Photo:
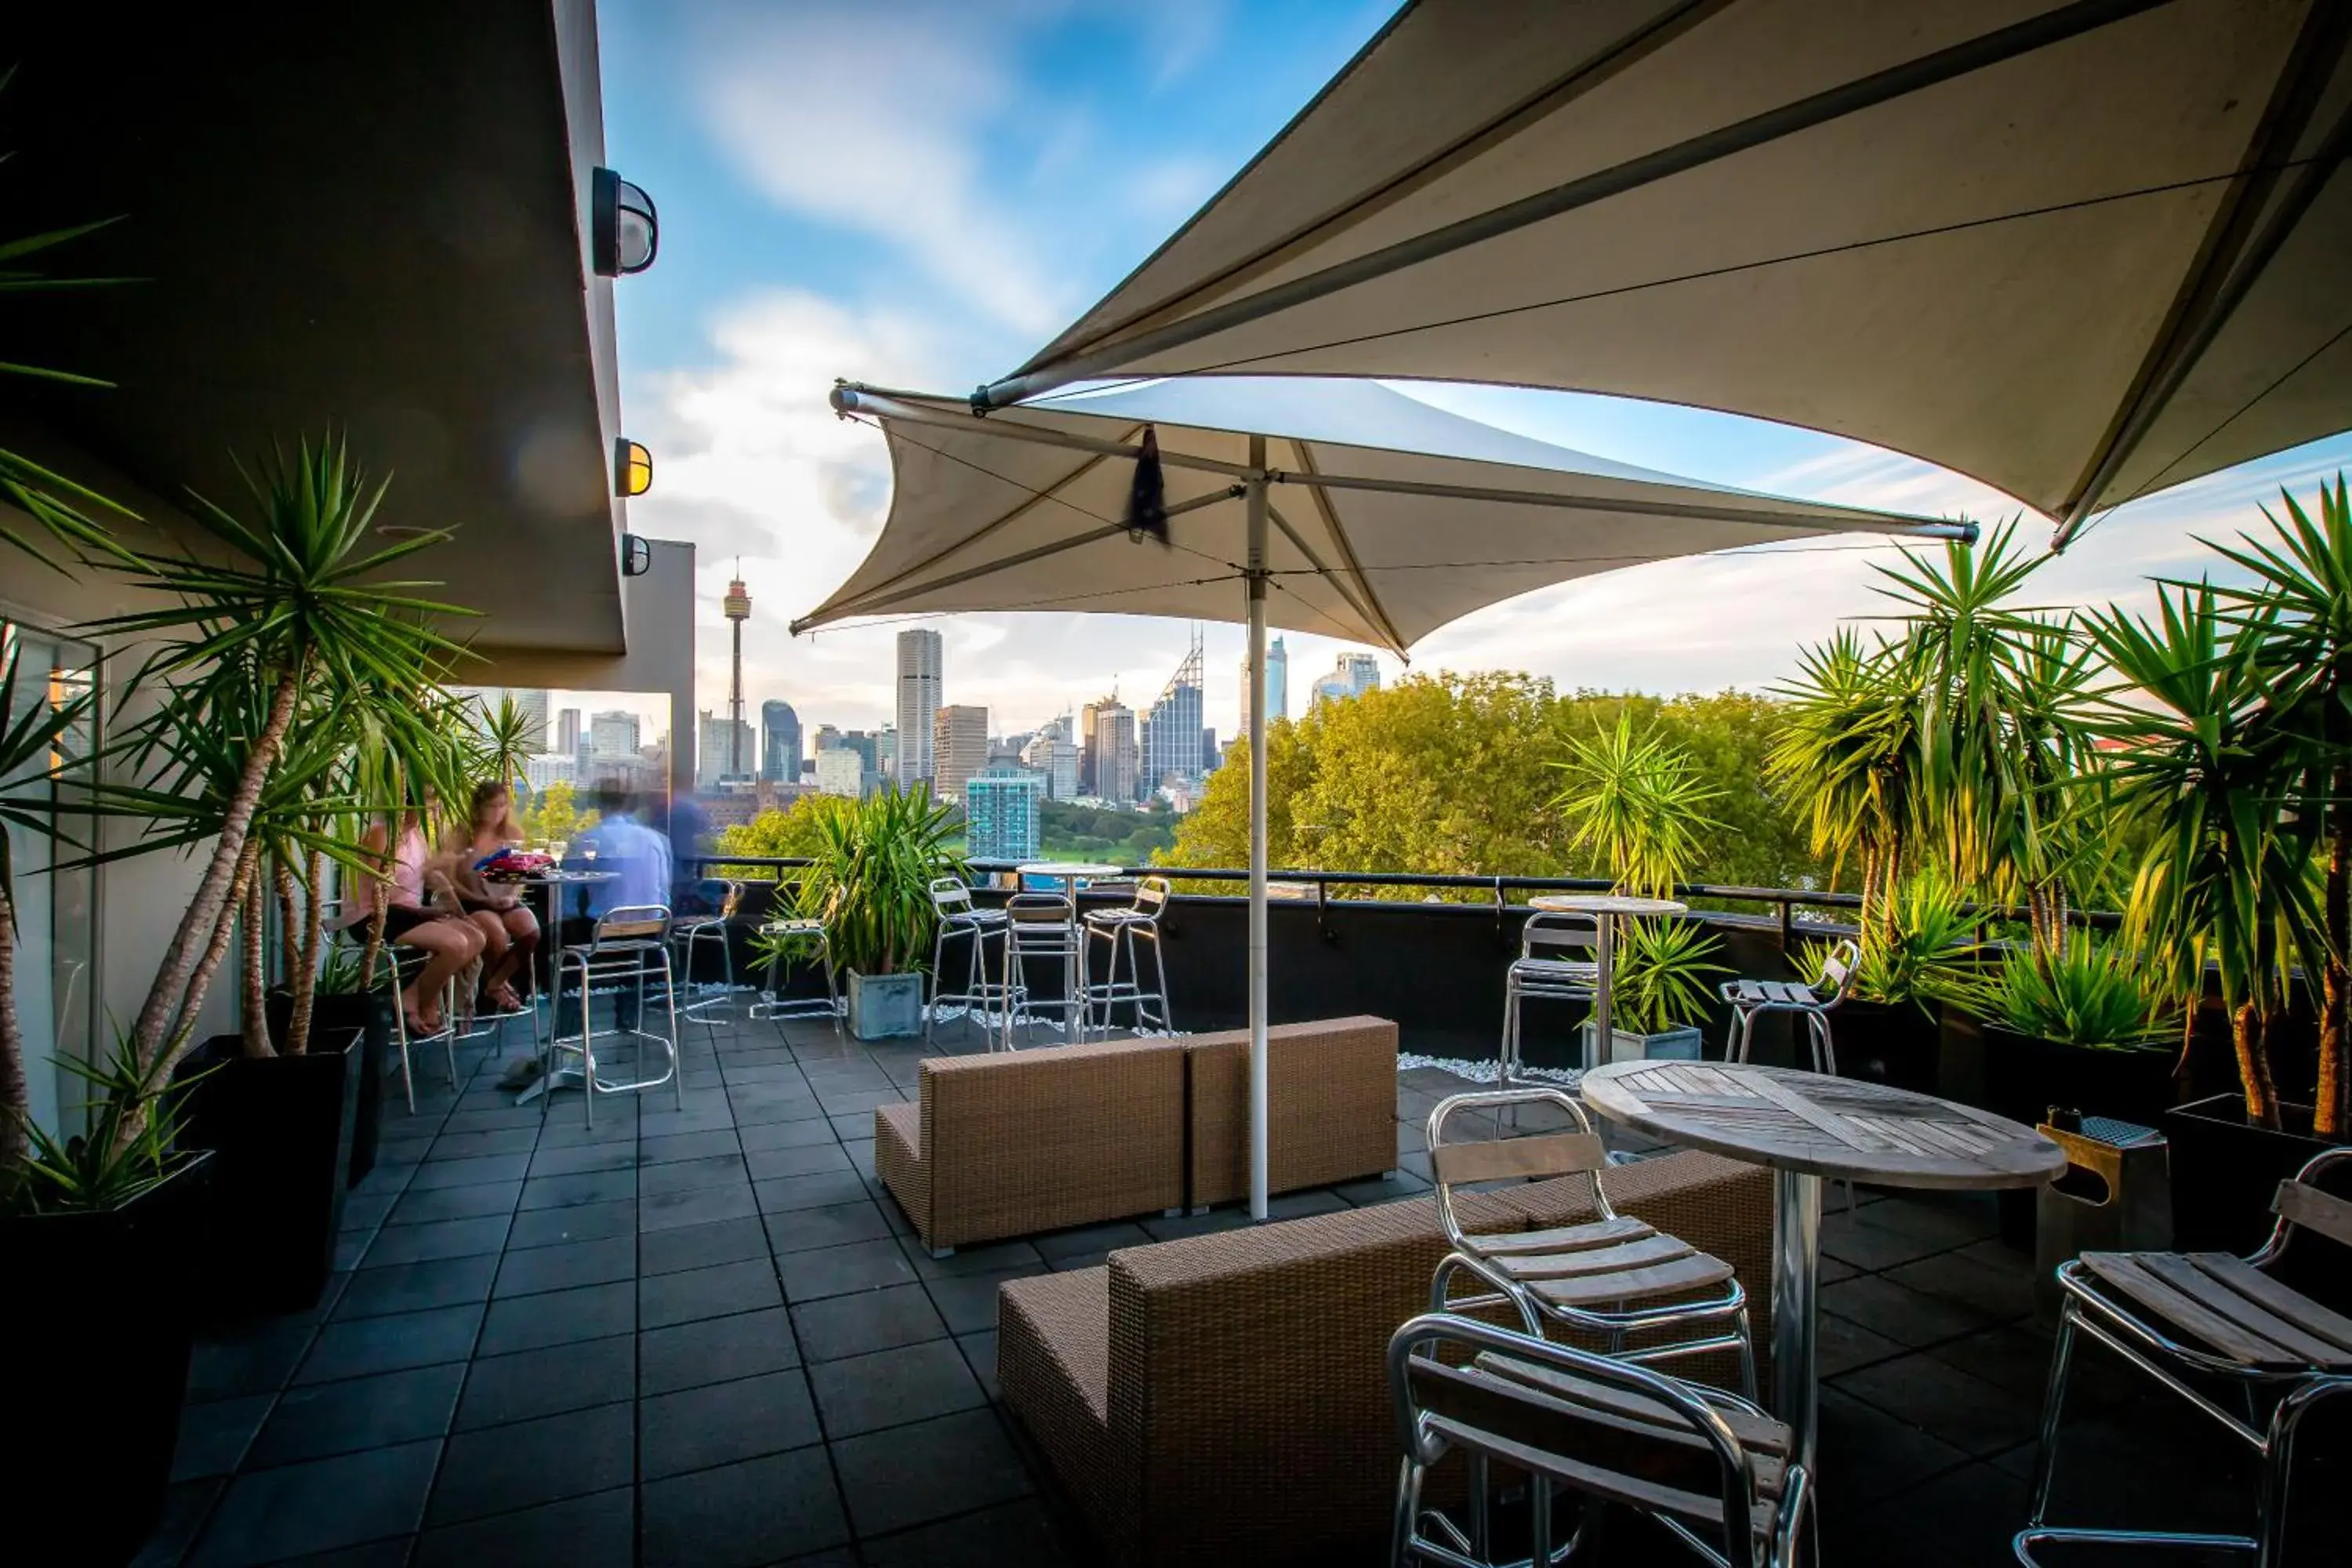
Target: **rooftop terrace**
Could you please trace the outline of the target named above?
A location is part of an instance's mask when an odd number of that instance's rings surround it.
[[[801,1022],[688,1026],[685,1109],[665,1093],[601,1101],[593,1132],[569,1094],[545,1118],[498,1090],[495,1053],[471,1050],[463,1093],[424,1088],[413,1120],[388,1109],[382,1163],[350,1196],[338,1271],[320,1308],[206,1341],[195,1357],[170,1517],[141,1562],[205,1568],[294,1562],[359,1568],[461,1563],[740,1567],[776,1563],[1087,1563],[1091,1547],[994,1393],[996,1287],[1008,1278],[1098,1264],[1110,1249],[1247,1222],[1236,1209],[1089,1227],[930,1258],[874,1174],[871,1108],[912,1093],[921,1043],[864,1046]],[[1866,1192],[1826,1218],[1822,1471],[1825,1555],[1843,1563],[1995,1564],[2022,1516],[2049,1338],[2031,1324],[2031,1259],[1999,1241],[1990,1200],[1885,1197]],[[2061,1498],[2074,1515],[2237,1529],[2251,1495],[2242,1458],[2172,1401],[2152,1398],[2094,1362],[2084,1381]],[[1416,1068],[1398,1079],[1399,1177],[1277,1198],[1277,1217],[1410,1198],[1426,1188],[1420,1121],[1462,1079]],[[1604,1562],[1652,1562],[1677,1554],[1630,1519],[1603,1542]],[[947,1026],[935,1050],[977,1048],[970,1028]]]

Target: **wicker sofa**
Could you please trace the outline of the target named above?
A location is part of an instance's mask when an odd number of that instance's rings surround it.
[[[1282,1193],[1381,1174],[1396,1166],[1397,1025],[1388,1019],[1360,1016],[1268,1028],[1268,1191]],[[1248,1193],[1249,1034],[1245,1028],[1186,1037],[1189,1075],[1188,1202],[1196,1208],[1244,1198]]]
[[[1387,1529],[1398,1455],[1382,1355],[1392,1330],[1425,1305],[1431,1274],[1445,1248],[1432,1202],[1426,1197],[1116,1251],[1105,1267],[1007,1281],[999,1292],[999,1379],[1006,1405],[1015,1412],[1115,1564],[1376,1560]],[[1731,1262],[1750,1293],[1759,1350],[1769,1343],[1770,1196],[1766,1172],[1688,1151],[1606,1172],[1612,1203]],[[1463,1197],[1459,1209],[1474,1230],[1590,1218],[1584,1180],[1571,1177]],[[1728,1357],[1720,1367],[1685,1363],[1691,1375],[1730,1378]]]
[[[1186,1060],[1181,1039],[1143,1039],[1066,1046],[1046,1050],[930,1058],[920,1063],[918,1101],[876,1108],[876,1170],[929,1249],[939,1253],[967,1245],[1136,1215],[1175,1211],[1182,1205]]]

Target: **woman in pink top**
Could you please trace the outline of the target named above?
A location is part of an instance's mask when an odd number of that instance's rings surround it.
[[[479,984],[478,1013],[520,1012],[524,1005],[511,981],[519,972],[528,977],[541,931],[534,915],[520,904],[517,889],[488,882],[475,868],[475,862],[524,838],[513,816],[510,786],[494,780],[478,784],[473,793],[470,827],[453,831],[449,837],[447,863],[460,908],[484,938],[484,967]]]
[[[450,979],[480,956],[484,943],[482,933],[455,907],[436,910],[425,902],[428,879],[453,907],[456,900],[441,872],[428,868],[429,849],[423,825],[424,813],[404,813],[396,842],[391,842],[385,821],[373,823],[362,836],[362,847],[385,870],[383,879],[361,877],[354,903],[372,917],[381,898],[385,941],[427,953],[428,961],[401,994],[406,1027],[413,1036],[437,1033],[442,1026],[442,999]]]

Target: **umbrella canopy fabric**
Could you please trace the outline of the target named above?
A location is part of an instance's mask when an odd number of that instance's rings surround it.
[[[2352,178],[2342,167],[2352,132],[2352,6],[2330,0],[1420,0],[1408,5],[1266,150],[1124,283],[982,401],[1003,405],[1083,380],[1133,374],[1305,374],[1462,380],[1591,391],[1697,405],[1810,426],[1903,451],[1975,476],[2074,528],[2093,511],[2352,426]]]
[[[1251,437],[1266,438],[1268,620],[1274,626],[1368,643],[1402,654],[1435,629],[1481,607],[1551,584],[1658,560],[1844,531],[1965,538],[1972,526],[1763,495],[1638,468],[1522,437],[1443,411],[1374,383],[1236,380],[1171,382],[974,415],[967,400],[842,386],[834,396],[842,413],[876,418],[887,434],[895,478],[889,516],[865,563],[824,605],[792,626],[795,633],[856,616],[992,610],[1108,611],[1236,621],[1248,549],[1244,497]],[[1141,437],[1155,430],[1171,516],[1166,544],[1131,540],[1124,521]]]

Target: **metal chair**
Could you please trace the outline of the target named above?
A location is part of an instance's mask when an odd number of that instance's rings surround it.
[[[2352,1146],[2322,1151],[2277,1189],[2273,1231],[2263,1248],[2243,1258],[2224,1253],[2086,1253],[2059,1267],[2055,1275],[2063,1293],[2041,1433],[2041,1451],[2028,1521],[2012,1544],[2018,1561],[2033,1568],[2035,1549],[2048,1542],[2163,1546],[2249,1552],[2259,1568],[2274,1568],[2283,1559],[2288,1494],[2297,1431],[2314,1408],[2352,1392],[2352,1320],[2293,1288],[2278,1272],[2300,1232],[2352,1250],[2352,1202],[2320,1189],[2319,1176],[2352,1158]],[[2059,1431],[2077,1336],[2086,1333],[2208,1415],[2255,1451],[2263,1468],[2253,1535],[2201,1534],[2047,1525]],[[2233,1387],[2242,1408],[2229,1409],[2213,1395]]]
[[[1498,1082],[1507,1086],[1525,1082],[1521,1047],[1522,1004],[1525,998],[1591,1002],[1596,998],[1600,972],[1597,957],[1567,957],[1570,953],[1597,954],[1600,940],[1598,915],[1577,912],[1538,911],[1529,915],[1522,930],[1520,954],[1507,970],[1502,1042],[1498,1065]]]
[[[677,969],[690,993],[695,992],[695,961],[698,949],[716,947],[721,976],[721,988],[716,995],[693,994],[693,999],[677,1010],[683,1016],[698,1020],[715,1034],[719,1026],[709,1015],[722,1008],[731,1019],[734,1005],[734,975],[732,968],[730,933],[733,918],[740,904],[743,888],[740,881],[711,877],[693,884],[697,900],[715,906],[712,910],[674,917],[668,935],[678,949]]]
[[[1860,947],[1853,939],[1839,941],[1824,961],[1821,980],[1812,984],[1740,978],[1723,984],[1719,995],[1734,1011],[1727,1055],[1729,1060],[1747,1062],[1755,1019],[1769,1013],[1793,1013],[1804,1016],[1809,1033],[1813,1071],[1833,1076],[1836,1070],[1829,1016],[1850,997],[1859,973]]]
[[[683,1091],[670,942],[671,910],[662,904],[616,907],[597,918],[588,942],[564,945],[558,957],[558,994],[567,979],[577,976],[580,1005],[580,1031],[576,1044],[554,1034],[549,1038],[550,1058],[574,1052],[581,1058],[576,1081],[583,1088],[587,1125],[593,1126],[593,1101],[596,1094],[635,1093],[670,1082],[682,1110]],[[643,1008],[654,1000],[642,994],[644,986],[657,979],[660,1002],[669,1018],[667,1036],[620,1025],[603,1032],[593,1028],[592,993],[598,982],[639,987],[638,1023],[643,1024]],[[666,1049],[668,1065],[658,1075],[625,1081],[608,1081],[601,1076],[594,1047],[595,1038],[626,1034],[641,1042],[659,1042]],[[542,1098],[562,1086],[551,1061],[536,1089]]]
[[[1006,1005],[1003,1037],[1005,1048],[1013,1048],[1013,1029],[1040,1016],[1040,1007],[1060,1011],[1066,1038],[1073,1041],[1084,1038],[1087,1018],[1085,953],[1073,900],[1065,895],[1023,892],[1007,900]],[[1057,1001],[1034,1003],[1028,978],[1028,963],[1044,959],[1062,965],[1063,996]]]
[[[843,1006],[836,982],[836,973],[826,921],[818,918],[787,915],[770,919],[760,926],[759,933],[762,939],[793,939],[776,942],[768,969],[768,983],[760,999],[748,1008],[749,1018],[758,1021],[824,1016],[831,1021],[837,1038],[843,1035]],[[814,953],[825,983],[825,998],[791,998],[786,995],[791,949],[799,945]],[[790,907],[780,890],[777,907]]]
[[[454,984],[443,987],[440,1027],[414,1037],[407,1028],[406,1011],[402,1002],[403,991],[431,961],[432,955],[417,950],[399,948],[387,940],[378,949],[378,973],[390,996],[393,1035],[399,1055],[406,1110],[413,1115],[416,1110],[410,1047],[442,1043],[452,1092],[460,1089],[453,1048],[458,1037],[458,1013]],[[364,927],[352,928],[354,940],[364,941]]]
[[[1435,1313],[1413,1318],[1393,1335],[1387,1360],[1402,1455],[1392,1525],[1391,1563],[1477,1568],[1493,1563],[1487,1498],[1491,1464],[1523,1472],[1528,1477],[1528,1564],[1551,1564],[1574,1556],[1603,1504],[1618,1504],[1647,1515],[1718,1568],[1790,1568],[1814,1519],[1810,1476],[1791,1456],[1790,1430],[1747,1400],[1587,1351],[1525,1336],[1456,1315]],[[1456,1450],[1466,1458],[1469,1489],[1465,1524],[1421,1505],[1424,1480],[1431,1468]],[[1555,1489],[1580,1495],[1587,1502],[1575,1533],[1562,1549],[1553,1550]]]
[[[1003,910],[977,906],[969,885],[958,877],[949,876],[933,879],[929,887],[936,919],[932,974],[933,992],[925,1011],[924,1035],[930,1039],[940,1007],[946,1005],[960,1005],[969,1013],[984,1016],[993,1004],[1009,1007],[1010,962],[1007,953],[1008,917]],[[950,993],[943,991],[947,942],[960,936],[969,942],[964,991]],[[999,983],[988,981],[985,948],[992,939],[997,944]]]
[[[1160,921],[1173,890],[1167,878],[1147,875],[1136,881],[1130,905],[1089,910],[1084,916],[1085,939],[1089,947],[1086,968],[1092,973],[1091,942],[1098,937],[1108,944],[1102,980],[1090,982],[1086,988],[1089,1022],[1098,1007],[1101,1029],[1108,1033],[1115,1006],[1127,1005],[1133,1009],[1133,1029],[1139,1034],[1148,1026],[1163,1031],[1171,1030]],[[1155,961],[1155,989],[1141,987],[1137,940],[1150,943]],[[1123,952],[1126,961],[1125,978],[1121,979],[1120,960]]]
[[[1606,1151],[1576,1098],[1556,1088],[1472,1092],[1450,1097],[1433,1110],[1426,1128],[1440,1218],[1451,1249],[1434,1272],[1431,1310],[1449,1312],[1507,1303],[1517,1310],[1528,1334],[1542,1339],[1548,1323],[1602,1336],[1612,1356],[1647,1363],[1725,1349],[1738,1352],[1743,1392],[1752,1399],[1756,1392],[1754,1344],[1745,1294],[1730,1265],[1633,1217],[1616,1215],[1598,1175],[1607,1165]],[[1457,1185],[1512,1178],[1547,1178],[1579,1174],[1591,1182],[1597,1220],[1528,1231],[1473,1235],[1465,1232],[1454,1211],[1454,1190]],[[1444,1140],[1445,1123],[1462,1111],[1549,1105],[1563,1112],[1574,1131],[1453,1142]],[[1706,1329],[1699,1337],[1627,1346],[1629,1336],[1648,1337],[1688,1327]],[[1450,1295],[1457,1274],[1487,1286],[1490,1293],[1458,1299]],[[1717,1293],[1699,1300],[1675,1300],[1703,1289]]]

